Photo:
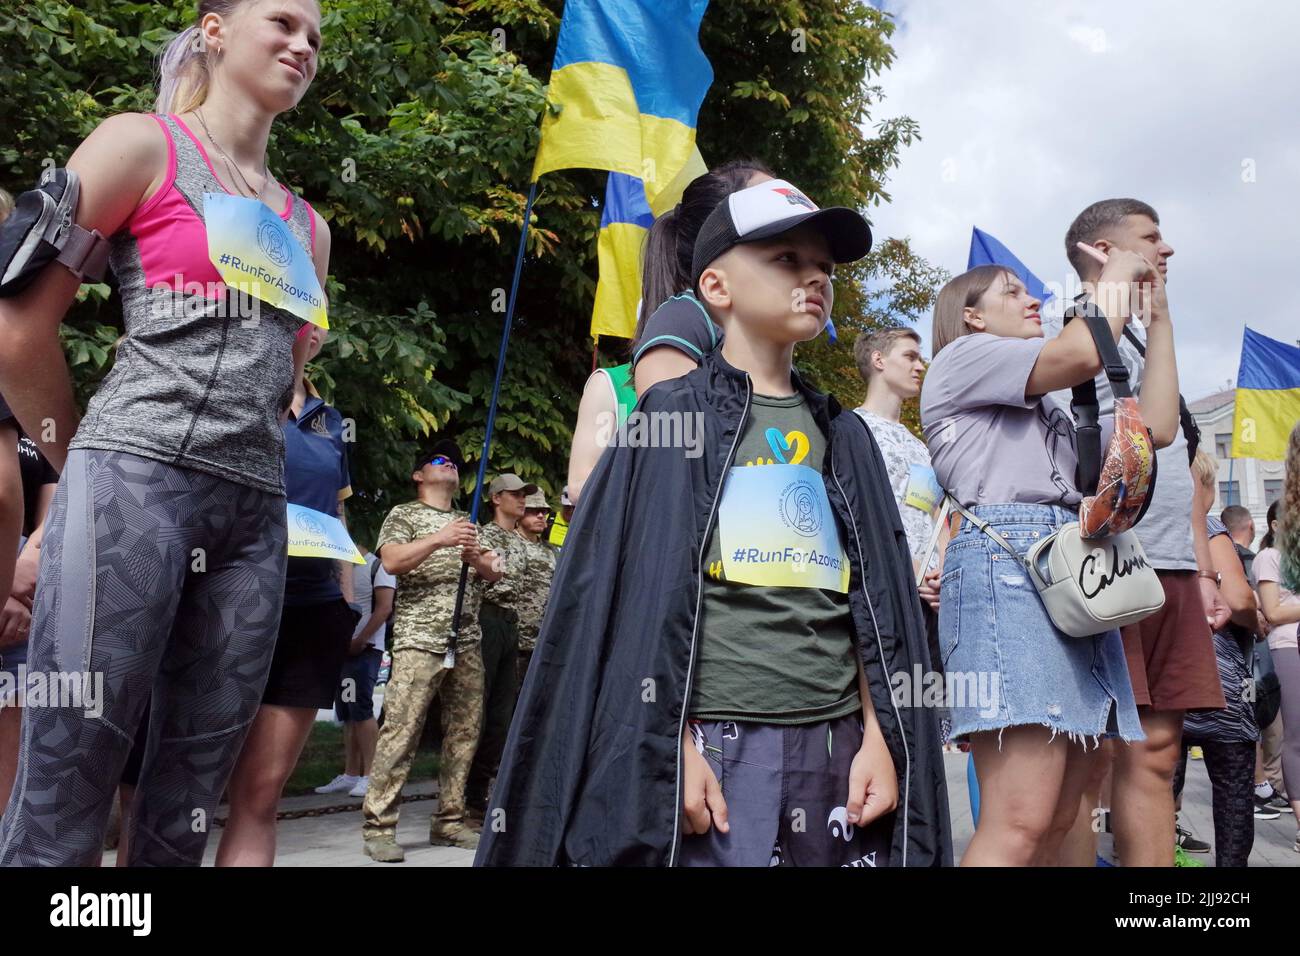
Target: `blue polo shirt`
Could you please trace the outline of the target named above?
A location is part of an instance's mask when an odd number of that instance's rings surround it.
[[[285,480],[287,501],[332,516],[338,516],[340,503],[351,494],[347,447],[343,439],[343,420],[341,414],[310,390],[300,416],[295,418],[291,410],[282,427],[285,441]],[[284,603],[291,606],[313,605],[342,598],[335,560],[321,558],[288,557]]]

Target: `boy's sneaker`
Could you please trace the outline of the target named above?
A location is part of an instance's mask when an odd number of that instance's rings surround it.
[[[476,849],[479,843],[479,834],[466,824],[457,824],[449,827],[433,822],[430,827],[429,841],[431,845],[441,845],[452,846],[467,849]]]
[[[356,779],[356,783],[350,791],[348,795],[355,798],[364,798],[368,792],[369,776],[363,776]]]
[[[1203,861],[1193,858],[1180,846],[1176,846],[1174,867],[1204,867],[1207,865]]]
[[[1210,844],[1194,837],[1190,831],[1176,823],[1176,846],[1189,853],[1208,853],[1211,848]]]
[[[360,778],[345,774],[340,774],[328,783],[322,786],[315,788],[315,793],[320,794],[347,793],[354,788]]]
[[[1270,801],[1255,795],[1254,800],[1254,818],[1258,820],[1268,820],[1277,819],[1280,815],[1280,811],[1271,805]]]
[[[378,862],[391,863],[399,863],[404,861],[404,850],[396,841],[394,835],[365,838],[363,849],[364,853],[372,859]]]

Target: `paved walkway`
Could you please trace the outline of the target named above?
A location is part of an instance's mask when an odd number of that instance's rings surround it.
[[[282,812],[297,813],[305,810],[336,807],[348,809],[323,815],[282,820],[278,829],[277,866],[385,866],[390,867],[471,866],[474,853],[454,847],[432,847],[427,843],[429,815],[436,807],[434,784],[427,782],[408,786],[397,837],[407,853],[405,864],[377,864],[362,853],[360,800],[333,795],[286,798],[281,805]],[[1293,851],[1296,829],[1293,815],[1284,812],[1276,821],[1256,821],[1256,837],[1250,866],[1300,866],[1300,854]],[[1183,808],[1183,823],[1199,838],[1213,842],[1209,780],[1202,761],[1189,761]],[[966,754],[944,754],[956,853],[959,860],[973,832],[966,786]],[[204,859],[205,865],[212,865],[221,830],[216,831]],[[1109,835],[1101,836],[1101,851],[1108,856],[1111,850]],[[1210,867],[1214,864],[1213,852],[1196,856]],[[104,865],[112,865],[116,854],[108,853]]]
[[[1294,815],[1284,812],[1277,819],[1269,821],[1257,820],[1255,840],[1249,862],[1250,867],[1300,866],[1300,854],[1293,850],[1296,832]],[[1211,805],[1211,787],[1203,760],[1189,760],[1181,814],[1182,824],[1198,838],[1212,844],[1214,835]],[[950,808],[957,860],[961,855],[974,832],[966,781],[966,754],[945,754],[945,764],[950,800]],[[1099,852],[1107,859],[1114,863],[1112,836],[1103,833],[1099,838]],[[1192,855],[1208,867],[1214,866],[1214,854],[1212,848],[1209,853]]]

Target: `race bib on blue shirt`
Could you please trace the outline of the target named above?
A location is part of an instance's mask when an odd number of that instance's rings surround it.
[[[338,518],[296,504],[287,504],[288,552],[289,556],[320,558],[348,561],[357,564],[365,564],[364,558],[356,547],[342,522]]]

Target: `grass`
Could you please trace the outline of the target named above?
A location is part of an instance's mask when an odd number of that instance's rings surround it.
[[[344,747],[342,726],[328,721],[316,721],[296,767],[284,789],[284,796],[298,796],[311,794],[315,787],[324,785],[344,770]],[[417,754],[409,778],[410,782],[420,782],[435,778],[438,766],[438,753],[424,746]]]

